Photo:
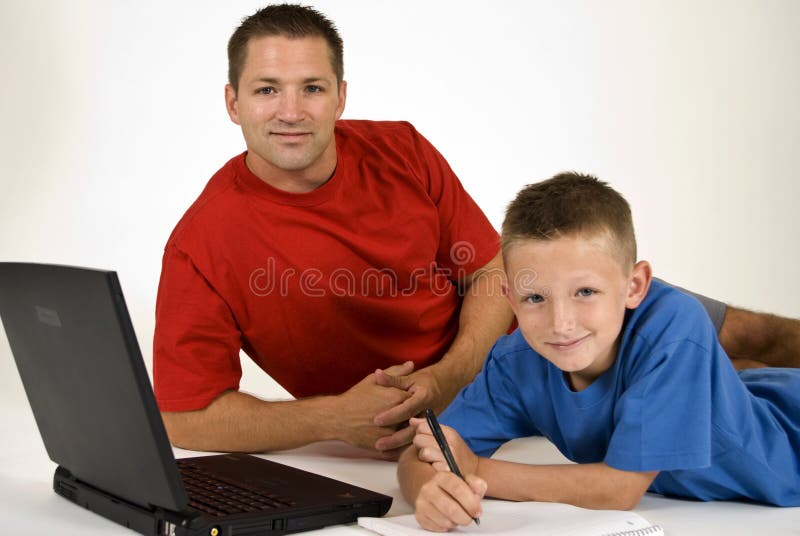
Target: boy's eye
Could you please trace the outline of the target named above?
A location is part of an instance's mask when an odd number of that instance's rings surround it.
[[[588,288],[582,288],[576,293],[580,296],[583,297],[587,297],[592,295],[595,294],[595,290]]]
[[[533,294],[529,296],[525,299],[530,303],[540,303],[544,301],[544,297],[541,295],[537,294]]]

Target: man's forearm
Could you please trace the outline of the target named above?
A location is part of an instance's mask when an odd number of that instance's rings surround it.
[[[731,359],[751,360],[775,367],[800,367],[800,320],[776,316],[771,314],[755,312],[728,306],[719,336],[719,341]]]
[[[450,348],[440,361],[430,367],[437,378],[441,393],[441,398],[438,410],[442,410],[464,386],[473,380],[480,370],[490,348],[498,338],[507,333],[513,318],[513,314],[502,292],[504,277],[502,258],[499,253],[493,260],[476,273],[466,288],[459,320],[459,330]]]
[[[393,433],[397,427],[376,425],[373,421],[376,414],[399,405],[410,396],[405,390],[378,385],[375,374],[370,374],[343,394],[290,401],[265,401],[238,391],[226,391],[203,410],[162,414],[171,442],[177,446],[194,450],[219,451],[260,452],[290,449],[322,440],[339,439],[359,448],[374,449],[377,439]],[[411,363],[387,368],[388,374],[408,374],[412,368]]]
[[[183,412],[166,412],[162,414],[170,440],[175,446],[191,450],[206,451],[264,452],[289,449],[335,437],[331,427],[337,418],[333,397],[322,397],[293,401],[266,402],[250,395],[236,391],[227,391],[202,410]]]
[[[381,426],[395,426],[402,425],[426,408],[432,408],[438,413],[445,409],[463,387],[473,380],[480,370],[486,356],[493,343],[508,331],[513,315],[502,292],[504,277],[502,259],[499,253],[494,259],[463,282],[465,295],[460,312],[458,332],[450,348],[439,362],[404,376],[396,373],[378,374],[379,385],[389,386],[408,391],[410,397],[391,408],[375,412],[373,422]],[[383,451],[395,450],[408,444],[413,436],[413,430],[402,429],[378,439],[374,447]]]

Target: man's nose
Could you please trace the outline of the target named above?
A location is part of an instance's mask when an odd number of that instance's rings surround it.
[[[281,94],[277,115],[279,120],[289,123],[294,123],[302,120],[303,116],[301,97],[294,92],[286,91]]]

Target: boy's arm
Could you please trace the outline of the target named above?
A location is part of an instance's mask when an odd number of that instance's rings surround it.
[[[415,508],[415,514],[419,523],[428,530],[448,530],[457,525],[467,525],[479,512],[479,506],[474,502],[484,495],[505,500],[526,501],[561,502],[592,509],[631,509],[637,504],[657,475],[658,471],[646,472],[621,471],[603,463],[551,465],[531,465],[479,457],[474,454],[455,430],[446,426],[442,427],[457,463],[467,479],[466,483],[448,471],[444,458],[426,423],[419,419],[411,419],[411,425],[417,427],[413,445],[403,453],[398,468],[398,478],[405,497]]]
[[[585,508],[626,510],[635,507],[657,475],[659,471],[645,472],[622,471],[609,466],[605,463],[546,465],[531,465],[484,458],[480,458],[476,475],[487,482],[487,496],[516,501],[534,501],[566,503]]]

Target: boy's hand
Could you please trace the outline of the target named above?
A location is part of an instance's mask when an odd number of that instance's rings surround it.
[[[417,418],[411,418],[410,427],[416,427],[416,433],[412,442],[418,451],[418,460],[431,464],[437,472],[449,472],[450,470],[442,453],[425,419]],[[450,427],[443,425],[441,427],[457,465],[462,474],[477,474],[479,457],[473,453],[456,431]]]
[[[433,478],[422,486],[415,502],[415,517],[422,528],[433,531],[442,532],[448,531],[457,526],[466,526],[473,523],[473,519],[481,516],[481,500],[486,492],[487,486],[486,482],[473,474],[466,474],[466,482],[449,471],[436,472]]]

